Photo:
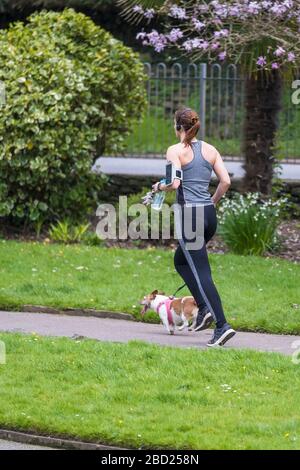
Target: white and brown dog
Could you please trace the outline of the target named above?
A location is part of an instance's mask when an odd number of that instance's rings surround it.
[[[174,298],[167,296],[163,293],[159,293],[158,290],[154,290],[151,294],[146,295],[140,303],[143,307],[141,314],[144,315],[148,309],[154,310],[159,316],[162,322],[169,334],[174,334],[175,329],[182,330],[185,328],[194,329],[196,322],[198,311],[198,307],[195,300],[192,296],[187,296],[180,298]]]

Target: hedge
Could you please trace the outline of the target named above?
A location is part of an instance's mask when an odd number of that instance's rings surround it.
[[[145,75],[138,55],[95,24],[86,16],[71,9],[67,9],[60,13],[43,11],[30,17],[25,25],[19,21],[0,33],[0,79],[6,87],[6,103],[0,110],[0,216],[20,223],[44,220],[49,221],[63,217],[81,218],[92,210],[100,194],[105,178],[90,172],[95,157],[106,149],[112,152],[122,152],[125,139],[135,122],[142,116],[145,105]]]

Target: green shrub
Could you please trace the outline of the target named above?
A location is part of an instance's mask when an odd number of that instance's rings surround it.
[[[94,231],[89,230],[84,234],[82,242],[87,245],[92,246],[98,246],[103,245],[103,240],[100,238],[98,236]]]
[[[0,217],[5,217],[15,222],[51,221],[67,217],[77,221],[93,209],[93,204],[98,198],[106,178],[91,173],[90,169],[96,155],[108,149],[112,152],[122,151],[125,139],[136,119],[137,112],[140,119],[145,104],[144,73],[138,55],[95,24],[85,15],[67,9],[60,13],[43,11],[30,17],[27,24],[19,22],[11,25],[9,29],[0,31],[0,79],[6,87],[6,103],[0,110]]]
[[[274,201],[271,199],[263,200],[258,193],[249,193],[245,195],[236,195],[231,199],[224,199],[218,209],[218,220],[219,226],[218,231],[225,242],[232,251],[237,254],[248,255],[262,255],[267,251],[276,249],[279,243],[279,238],[276,230],[281,218],[281,210],[287,199],[283,198]]]
[[[75,243],[83,243],[87,245],[94,246],[102,245],[103,242],[94,231],[90,230],[90,223],[85,224],[81,224],[73,226],[72,222],[68,220],[64,220],[51,225],[49,231],[49,236],[51,240],[56,242],[68,244]]]
[[[67,220],[63,220],[65,221],[60,221],[50,226],[49,235],[51,240],[58,242],[67,243],[78,243],[84,240],[84,238],[89,228],[90,224],[82,224],[73,226],[71,222]]]

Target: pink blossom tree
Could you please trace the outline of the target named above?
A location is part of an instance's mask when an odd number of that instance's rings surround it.
[[[243,145],[246,175],[244,181],[244,190],[259,191],[267,195],[271,191],[274,162],[274,149],[276,142],[276,133],[278,129],[278,118],[281,104],[283,76],[292,77],[297,71],[300,59],[300,0],[265,1],[233,0],[224,1],[220,0],[206,1],[196,0],[174,1],[145,0],[137,2],[133,0],[119,0],[124,16],[130,21],[136,22],[143,21],[142,30],[137,34],[137,38],[143,45],[153,47],[158,54],[167,49],[181,51],[183,55],[189,55],[192,61],[227,62],[239,64],[245,76],[246,82],[246,95],[245,100],[246,112]],[[150,26],[153,21],[161,26],[154,28]]]

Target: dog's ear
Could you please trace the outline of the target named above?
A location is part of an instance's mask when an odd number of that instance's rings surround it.
[[[151,297],[154,298],[155,298],[158,293],[158,290],[157,289],[155,290],[151,293]]]

